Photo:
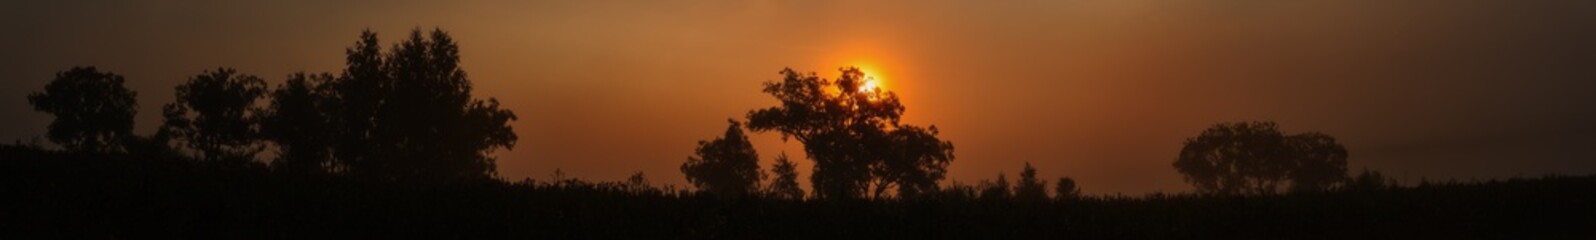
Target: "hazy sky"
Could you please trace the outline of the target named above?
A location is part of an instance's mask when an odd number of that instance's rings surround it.
[[[335,72],[343,68],[343,49],[353,44],[362,28],[374,30],[389,45],[412,28],[444,28],[461,44],[463,62],[480,98],[496,97],[522,118],[513,124],[521,140],[512,151],[498,151],[501,177],[546,179],[558,167],[569,176],[595,180],[618,180],[640,170],[654,183],[685,185],[678,168],[698,141],[720,135],[728,119],[777,103],[758,89],[785,67],[835,78],[837,67],[859,64],[905,100],[907,123],[938,126],[957,147],[950,180],[972,182],[1004,172],[1012,176],[1029,160],[1048,179],[1071,175],[1090,194],[1190,190],[1171,166],[1183,140],[1220,121],[1275,120],[1288,132],[1317,131],[1332,135],[1349,148],[1351,169],[1371,168],[1406,181],[1596,173],[1596,2],[1551,0],[1312,0],[1290,1],[1236,0],[804,1],[92,1],[54,0],[0,3],[0,80],[0,141],[41,137],[51,116],[31,110],[24,96],[42,88],[56,72],[78,65],[92,65],[124,75],[139,97],[138,134],[152,133],[159,121],[159,107],[174,100],[172,87],[203,70],[224,66],[264,77],[274,86],[294,71]],[[779,152],[802,156],[801,147],[765,133],[754,138],[766,168]],[[801,178],[808,179],[808,161],[800,161]]]

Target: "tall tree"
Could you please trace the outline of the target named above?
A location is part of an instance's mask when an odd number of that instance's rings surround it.
[[[741,124],[733,120],[728,120],[729,124],[728,128],[723,136],[712,140],[699,142],[694,156],[690,156],[681,168],[688,181],[704,192],[724,196],[746,196],[757,192],[761,180],[765,177],[759,168],[757,154],[741,128]]]
[[[252,161],[255,154],[263,150],[264,146],[259,140],[257,108],[255,102],[265,96],[266,89],[264,83],[260,78],[250,75],[237,73],[235,69],[219,68],[214,71],[207,71],[192,77],[185,83],[176,87],[176,101],[163,107],[163,112],[166,120],[160,131],[173,136],[184,145],[198,152],[201,159],[207,161],[223,161],[231,164],[242,165]]]
[[[914,193],[932,189],[943,176],[947,163],[952,162],[952,144],[936,137],[937,132],[935,126],[924,129],[910,125],[900,125],[899,120],[905,109],[895,94],[874,89],[861,88],[869,79],[858,68],[842,68],[840,76],[834,81],[818,77],[814,73],[800,74],[790,69],[782,69],[783,80],[765,83],[764,91],[781,102],[778,106],[750,111],[748,115],[750,129],[757,132],[772,131],[780,132],[784,139],[794,138],[804,144],[805,153],[816,162],[811,177],[815,197],[844,199],[864,197],[874,187],[877,197],[888,188],[896,187],[903,193]]]
[[[1195,138],[1188,139],[1177,160],[1173,165],[1200,192],[1208,194],[1271,194],[1289,183],[1292,191],[1319,191],[1342,182],[1346,175],[1346,149],[1325,134],[1307,133],[1289,136],[1281,133],[1274,122],[1241,122],[1216,124]]]
[[[774,176],[768,188],[768,193],[776,198],[796,200],[800,200],[804,198],[805,193],[800,187],[797,181],[798,175],[795,164],[790,161],[785,152],[776,157],[772,171]]]
[[[52,114],[55,118],[48,127],[47,139],[71,151],[94,152],[121,151],[119,142],[124,138],[131,136],[134,116],[137,112],[136,93],[124,87],[124,77],[110,72],[100,72],[94,67],[74,67],[69,70],[56,73],[55,78],[45,86],[44,91],[31,93],[27,99],[35,110]]]
[[[334,153],[340,165],[352,174],[387,179],[433,179],[486,178],[495,175],[495,160],[489,154],[500,148],[511,149],[518,138],[509,124],[517,118],[514,113],[500,107],[496,99],[473,99],[471,82],[459,64],[459,47],[445,31],[435,30],[428,35],[417,29],[386,53],[380,51],[375,33],[363,32],[360,41],[346,51],[348,61],[345,72],[331,85],[338,117],[335,121],[341,128]]]
[[[336,137],[334,125],[335,109],[330,100],[331,94],[330,83],[335,79],[328,73],[316,74],[295,73],[290,75],[286,81],[270,93],[272,103],[262,112],[261,129],[263,137],[276,143],[280,150],[276,159],[273,163],[273,167],[279,170],[304,173],[309,172],[324,172],[332,167],[332,146]]]
[[[1014,193],[1017,199],[1040,201],[1047,198],[1046,189],[1046,181],[1038,179],[1036,169],[1027,161],[1020,175],[1020,178],[1016,184]]]

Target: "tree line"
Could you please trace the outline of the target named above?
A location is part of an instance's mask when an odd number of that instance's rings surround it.
[[[336,174],[388,180],[493,179],[497,173],[492,151],[513,148],[518,137],[509,124],[518,117],[492,97],[485,100],[472,97],[472,84],[459,64],[459,47],[445,31],[416,29],[384,50],[375,32],[363,31],[356,42],[345,50],[345,68],[339,73],[292,73],[277,87],[268,87],[262,78],[225,67],[200,72],[175,88],[174,101],[162,107],[163,122],[155,134],[143,137],[131,133],[137,93],[126,88],[123,76],[91,67],[76,67],[58,73],[44,89],[27,97],[36,110],[56,116],[49,126],[48,139],[69,151],[102,154],[126,153],[177,158],[230,167],[260,167],[293,174]],[[957,182],[942,186],[949,166],[955,159],[953,142],[941,138],[939,127],[900,123],[906,108],[894,92],[862,87],[872,79],[857,68],[844,67],[834,79],[784,68],[778,80],[764,83],[763,91],[780,102],[775,106],[750,110],[744,119],[729,119],[724,135],[701,142],[679,169],[699,192],[722,196],[759,196],[790,199],[907,199],[946,196],[993,198],[1044,199],[1049,195],[1048,181],[1036,178],[1036,170],[1027,162],[1013,185],[1004,174],[969,185]],[[1222,195],[1265,195],[1280,192],[1320,192],[1339,188],[1384,186],[1391,181],[1373,170],[1354,176],[1347,175],[1347,150],[1331,136],[1315,132],[1284,135],[1273,122],[1218,123],[1186,141],[1173,166],[1199,193]],[[804,145],[804,156],[814,162],[808,179],[813,191],[800,189],[796,164],[783,152],[767,175],[745,132],[775,133]],[[1051,189],[1055,198],[1066,199],[1080,195],[1075,180],[1062,176]]]
[[[132,135],[133,117],[137,112],[136,93],[124,87],[124,76],[92,67],[77,67],[58,73],[43,91],[28,95],[28,100],[36,110],[56,116],[49,125],[48,138],[68,151],[99,154],[133,153],[191,159],[198,162],[236,167],[265,167],[287,173],[334,173],[389,180],[426,179],[477,179],[494,177],[496,168],[490,152],[513,147],[518,137],[509,124],[517,118],[511,110],[501,108],[497,100],[473,98],[471,82],[459,64],[459,47],[445,31],[434,30],[427,34],[416,28],[403,40],[384,51],[375,32],[363,31],[353,46],[346,49],[346,68],[338,74],[296,72],[275,88],[268,88],[261,78],[224,67],[201,72],[176,87],[174,102],[162,106],[163,123],[155,134],[147,136]],[[262,159],[267,149],[276,149],[274,158]]]

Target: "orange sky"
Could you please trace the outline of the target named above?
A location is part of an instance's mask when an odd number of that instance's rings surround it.
[[[547,178],[557,167],[570,176],[594,180],[617,180],[641,170],[655,183],[685,185],[678,168],[698,141],[721,134],[726,118],[741,118],[748,110],[776,104],[759,90],[761,82],[775,79],[783,66],[834,78],[838,66],[859,65],[882,80],[885,89],[899,93],[907,107],[905,123],[938,126],[957,147],[950,178],[968,183],[1004,172],[1013,175],[1028,160],[1046,177],[1073,176],[1088,193],[1102,194],[1189,190],[1170,166],[1183,139],[1221,121],[1277,120],[1286,131],[1320,131],[1335,137],[1350,148],[1352,169],[1375,168],[1403,180],[1526,176],[1596,173],[1596,80],[1596,3],[1569,1],[1378,1],[1374,0],[1230,1],[1132,0],[1128,1],[868,1],[272,1],[250,3],[199,1],[43,1],[0,5],[0,27],[11,33],[0,39],[0,75],[1,141],[42,136],[49,115],[31,111],[22,96],[41,88],[53,73],[77,65],[93,65],[125,75],[140,97],[139,133],[154,132],[160,105],[172,102],[172,87],[199,71],[224,65],[264,77],[274,85],[291,72],[341,70],[343,48],[351,45],[362,28],[374,29],[387,44],[414,27],[445,29],[461,44],[463,63],[481,98],[497,97],[522,118],[513,125],[522,139],[513,151],[500,151],[499,172],[506,179]],[[765,166],[781,151],[801,157],[801,147],[767,134],[754,137]]]

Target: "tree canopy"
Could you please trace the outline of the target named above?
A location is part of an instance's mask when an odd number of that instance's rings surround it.
[[[1346,149],[1327,135],[1312,132],[1293,135],[1282,134],[1274,122],[1238,122],[1216,124],[1194,138],[1187,139],[1184,147],[1173,165],[1199,192],[1209,194],[1273,194],[1288,183],[1291,191],[1321,191],[1340,183],[1346,178]]]
[[[328,73],[314,74],[296,73],[289,76],[287,80],[270,93],[271,102],[262,114],[261,129],[263,138],[275,142],[280,150],[277,158],[273,163],[274,168],[296,172],[324,172],[331,167],[332,153],[330,146],[335,143],[334,127],[336,118],[334,96],[330,84],[335,78]]]
[[[120,151],[119,143],[122,139],[130,136],[134,121],[134,116],[137,112],[136,93],[126,88],[123,77],[111,72],[102,72],[93,67],[74,67],[69,70],[56,73],[55,78],[45,86],[44,91],[31,93],[28,97],[28,101],[36,110],[54,115],[55,119],[49,124],[47,137],[51,141],[71,151],[96,152]]]
[[[449,35],[441,30],[435,30],[427,34],[417,29],[387,52],[382,52],[375,33],[364,31],[356,45],[346,50],[346,70],[327,87],[330,122],[337,130],[331,152],[335,155],[338,168],[353,174],[390,179],[416,179],[483,178],[495,175],[495,159],[488,155],[494,150],[513,147],[518,138],[509,124],[517,118],[514,113],[500,107],[496,99],[481,100],[472,98],[472,84],[459,64],[459,48]]]
[[[161,133],[171,136],[193,150],[199,152],[199,159],[207,161],[223,161],[239,165],[250,163],[256,153],[263,151],[265,146],[259,141],[258,112],[255,102],[265,96],[266,86],[263,80],[252,75],[237,73],[235,69],[219,68],[192,77],[185,83],[176,87],[175,102],[167,105],[163,109],[163,114],[166,119],[161,128]]]
[[[796,139],[804,145],[805,153],[816,162],[811,177],[815,197],[837,199],[860,198],[869,192],[880,198],[888,189],[898,188],[900,196],[908,196],[936,189],[936,182],[944,177],[946,167],[953,159],[951,142],[943,141],[936,136],[939,132],[935,126],[924,128],[898,123],[905,109],[895,94],[877,89],[860,89],[869,79],[859,68],[840,68],[841,76],[833,80],[818,77],[815,73],[801,74],[788,68],[781,71],[782,80],[765,83],[763,91],[781,102],[776,106],[748,112],[749,128],[757,132],[773,131],[781,133],[784,139]]]
[[[689,156],[688,160],[680,167],[689,182],[702,191],[723,196],[747,196],[758,192],[760,181],[765,177],[759,168],[757,153],[742,130],[741,124],[733,120],[728,120],[729,124],[724,136],[709,140],[699,142],[694,156]]]

